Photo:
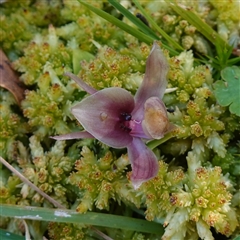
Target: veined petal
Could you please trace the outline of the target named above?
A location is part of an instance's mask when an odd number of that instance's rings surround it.
[[[131,181],[135,189],[137,189],[142,183],[147,181],[153,178],[157,175],[159,167],[157,158],[156,157],[154,153],[148,148],[146,146],[139,138],[133,138],[133,140],[131,144],[127,147],[128,151],[128,155],[131,163],[132,169]]]
[[[142,123],[142,126],[146,134],[146,135],[150,135],[151,137],[155,139],[159,139],[163,137],[165,133],[169,130],[170,125],[165,106],[163,102],[159,98],[155,97],[151,97],[145,102],[144,107],[144,119]]]
[[[136,94],[134,98],[136,106],[134,110],[133,115],[136,119],[139,119],[143,113],[143,107],[146,100],[151,97],[157,97],[162,98],[164,94],[166,88],[167,82],[166,77],[168,70],[168,63],[162,51],[156,42],[154,42],[152,49],[146,63],[146,70],[145,75],[143,81]]]
[[[98,91],[87,84],[85,82],[75,75],[69,72],[65,72],[67,73],[63,74],[69,77],[75,81],[80,87],[88,93],[91,94],[93,94]]]
[[[74,132],[62,135],[54,136],[49,137],[56,140],[64,140],[79,139],[90,138],[94,138],[94,136],[89,133],[85,131],[80,131],[82,132]]]
[[[109,146],[116,148],[123,148],[127,146],[132,140],[132,136],[129,135],[129,132],[125,131],[121,128],[120,120],[119,118],[121,113],[131,113],[134,108],[134,100],[132,95],[127,91],[121,88],[113,87],[111,88],[107,88],[97,92],[90,96],[84,99],[79,103],[75,105],[72,109],[72,113],[76,118],[82,125],[86,131],[93,135],[95,138]]]

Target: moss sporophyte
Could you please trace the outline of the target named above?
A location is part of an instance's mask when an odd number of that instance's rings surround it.
[[[80,87],[90,94],[90,95],[74,106],[71,110],[73,114],[80,123],[84,127],[85,131],[51,137],[57,140],[88,138],[95,138],[107,145],[114,148],[127,148],[129,158],[132,168],[131,181],[135,189],[143,183],[151,179],[157,175],[159,167],[157,158],[153,152],[145,145],[144,141],[154,139],[160,139],[167,133],[171,131],[174,127],[169,121],[167,115],[167,111],[162,100],[167,84],[166,75],[168,71],[168,64],[159,46],[155,42],[146,63],[146,70],[144,78],[141,85],[137,91],[134,97],[126,90],[121,88],[115,87],[106,88],[102,90],[98,91],[88,85],[79,78],[71,73],[66,73],[66,75],[73,79]]]

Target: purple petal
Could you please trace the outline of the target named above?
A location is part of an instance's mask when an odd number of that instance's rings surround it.
[[[84,99],[79,103],[72,108],[72,112],[76,119],[81,123],[85,130],[94,136],[95,138],[111,147],[118,148],[123,148],[127,146],[132,140],[132,136],[129,135],[129,132],[122,130],[119,118],[121,113],[131,113],[134,108],[134,100],[132,95],[127,91],[123,89],[115,87],[107,88],[97,92],[94,94]]]
[[[165,57],[160,48],[156,42],[154,42],[152,49],[146,63],[146,70],[144,78],[142,83],[137,92],[135,96],[135,102],[136,106],[133,113],[133,116],[137,119],[141,118],[141,115],[143,115],[143,107],[146,100],[151,97],[157,97],[162,98],[164,94],[166,88],[167,82],[166,77],[168,70],[168,63]]]
[[[133,140],[131,144],[127,147],[128,149],[128,155],[131,163],[132,169],[131,181],[135,189],[137,189],[142,183],[147,181],[153,178],[157,175],[159,167],[157,158],[156,157],[154,153],[148,148],[146,146],[142,141],[141,139],[137,138],[133,138]]]
[[[93,94],[98,91],[87,84],[82,80],[75,75],[69,72],[65,72],[67,73],[63,74],[69,77],[75,81],[80,87],[88,93],[91,94]]]
[[[67,134],[56,136],[51,136],[50,138],[57,140],[64,140],[79,139],[90,138],[94,138],[91,134],[85,131],[81,131],[83,132],[74,132]]]
[[[168,118],[166,109],[164,103],[159,98],[155,97],[151,97],[145,102],[144,107],[144,120],[142,124],[143,128],[145,131],[146,135],[150,135],[151,137],[155,139],[159,139],[163,137],[165,133],[169,130],[170,124]]]

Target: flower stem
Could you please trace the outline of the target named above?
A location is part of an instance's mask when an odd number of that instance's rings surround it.
[[[66,208],[63,206],[58,202],[45,193],[36,186],[31,182],[24,176],[13,167],[4,159],[1,156],[0,158],[0,162],[3,164],[11,171],[21,179],[21,181],[22,181],[28,185],[38,193],[45,198],[50,202],[56,207],[61,208]]]
[[[149,141],[147,144],[148,147],[152,150],[158,146],[165,142],[174,136],[173,133],[170,133],[166,134],[163,138],[156,140]]]

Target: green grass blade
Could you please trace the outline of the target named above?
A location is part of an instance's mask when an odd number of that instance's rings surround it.
[[[139,3],[137,0],[133,0],[134,3],[142,13],[144,16],[152,26],[153,28],[157,30],[164,39],[176,49],[179,50],[183,51],[184,49],[173,39],[163,30],[157,25],[157,24],[151,17],[143,8]]]
[[[115,0],[108,0],[109,3],[113,6],[127,18],[141,30],[141,31],[150,36],[154,39],[159,40],[160,38],[156,35],[152,29],[147,26],[140,20],[129,11],[125,8],[118,2]]]
[[[171,8],[177,13],[184,19],[188,21],[191,24],[196,27],[198,31],[206,37],[210,42],[215,43],[216,47],[218,44],[219,48],[220,49],[225,49],[226,47],[229,48],[230,46],[221,38],[217,32],[213,30],[211,26],[210,26],[204,22],[190,9],[181,7],[173,0],[166,0],[166,2],[168,2]]]
[[[72,210],[54,209],[35,207],[26,207],[22,206],[2,204],[0,207],[0,215],[6,217],[14,217],[18,218],[35,220],[46,221],[59,222],[80,224],[97,226],[113,228],[149,233],[158,234],[160,237],[164,231],[163,226],[157,223],[153,222],[149,222],[145,220],[128,217],[109,214],[100,213],[92,212],[88,212],[84,214],[77,213],[77,212]]]
[[[146,43],[148,44],[152,44],[155,39],[151,36],[149,36],[142,32],[130,26],[116,18],[109,14],[86,3],[80,0],[78,0],[79,2],[92,11],[101,17],[110,22],[135,37],[141,41]],[[178,52],[174,50],[174,49],[163,43],[162,42],[162,46],[169,51],[171,55],[177,55],[178,53]]]
[[[240,57],[236,57],[234,58],[233,58],[229,60],[228,61],[229,66],[238,64],[239,62],[240,64]]]
[[[3,229],[0,229],[0,239],[3,240],[25,240],[25,237],[15,234],[12,233]]]
[[[215,45],[215,47],[217,55],[217,59],[218,63],[216,64],[220,69],[225,67],[229,64],[228,63],[229,58],[232,51],[232,47],[226,42],[222,39],[220,35],[210,26],[206,23],[197,15],[192,11],[192,9],[185,6],[177,5],[179,4],[174,1],[176,0],[166,0],[166,1],[172,9],[184,19],[188,21],[191,24],[196,27],[197,30],[211,42]]]
[[[139,39],[139,40],[148,44],[152,44],[154,39],[150,36],[149,36],[134,28],[121,21],[120,20],[105,12],[100,9],[94,7],[80,0],[78,0],[80,3],[92,11],[106,20],[117,26],[128,33]]]

